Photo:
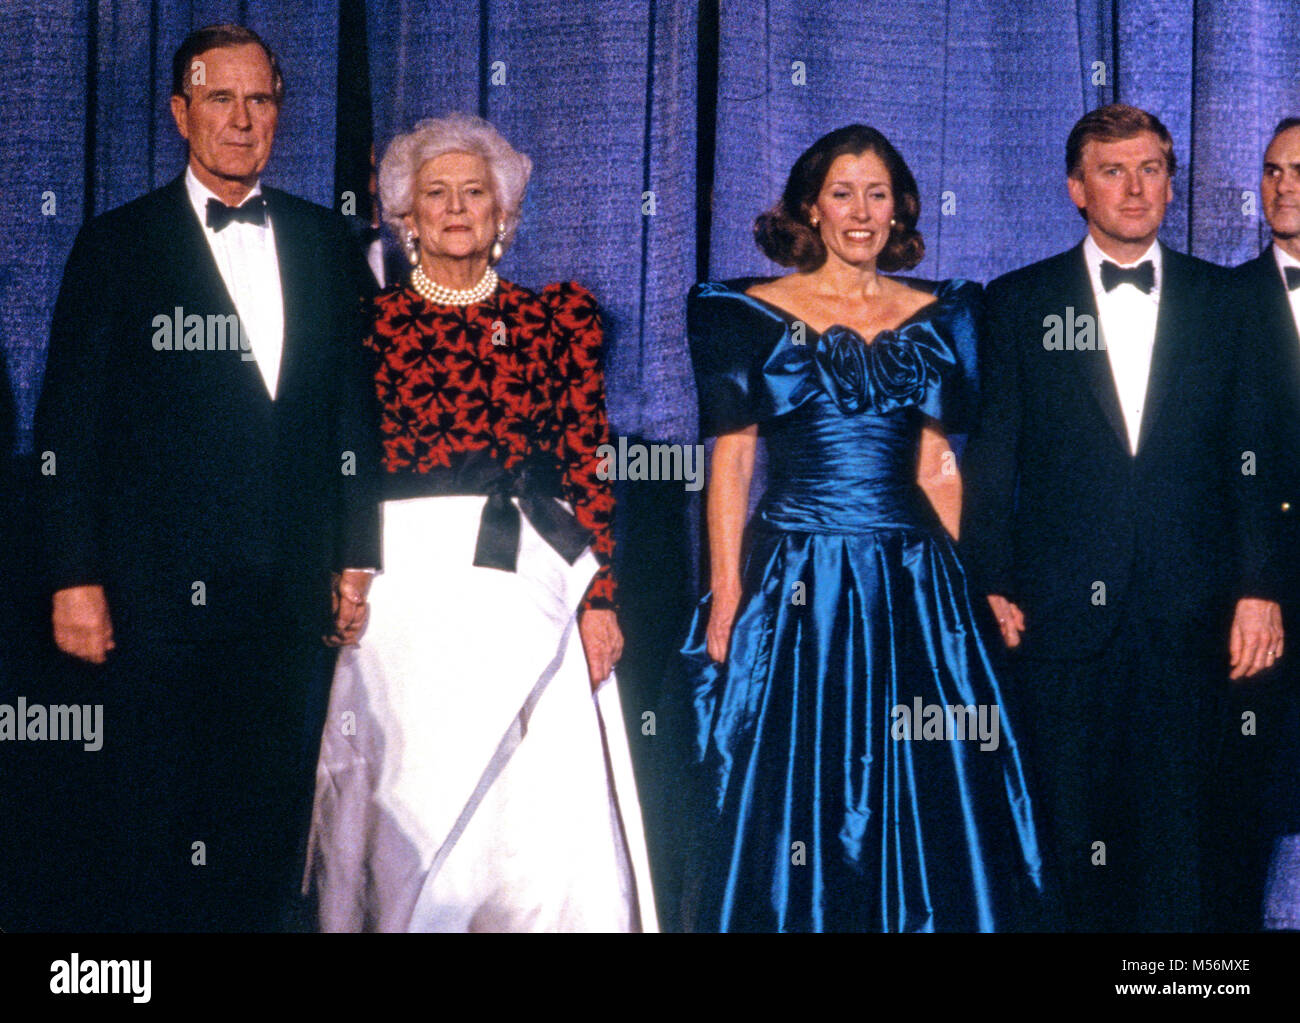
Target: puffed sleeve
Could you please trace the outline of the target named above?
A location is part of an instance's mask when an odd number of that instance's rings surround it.
[[[556,409],[561,423],[557,454],[564,469],[564,496],[572,505],[578,521],[594,535],[593,550],[601,566],[588,589],[581,610],[616,608],[616,585],[611,568],[614,546],[612,526],[614,498],[610,481],[599,478],[597,448],[610,442],[603,373],[603,336],[599,308],[592,293],[575,282],[546,285],[539,296],[548,313],[559,375]]]
[[[947,431],[963,431],[973,402],[976,377],[975,334],[981,286],[967,281],[948,281],[939,286],[935,302],[911,322],[879,333],[869,345],[853,330],[835,325],[818,337],[813,361],[817,378],[844,414],[867,412],[885,413],[912,406],[943,424]]]
[[[808,373],[807,361],[811,338],[799,333],[778,313],[753,298],[720,283],[706,282],[694,286],[688,295],[687,314],[688,337],[699,402],[701,435],[707,437],[741,429],[791,411],[815,392],[816,385]]]
[[[941,379],[936,418],[942,422],[949,433],[965,433],[972,429],[978,413],[979,397],[978,336],[983,313],[983,286],[977,282],[953,278],[940,285],[938,306],[933,322],[937,331],[946,339],[955,361],[952,367]]]

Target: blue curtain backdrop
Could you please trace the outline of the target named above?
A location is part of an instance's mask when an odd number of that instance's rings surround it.
[[[3,276],[0,333],[16,410],[15,446],[27,450],[55,288],[75,231],[83,219],[160,185],[181,169],[183,151],[166,110],[170,54],[188,29],[219,20],[241,20],[263,34],[282,56],[290,91],[268,180],[321,203],[336,205],[345,183],[336,180],[341,92],[357,88],[356,53],[366,50],[375,150],[420,117],[460,108],[486,115],[537,162],[523,229],[504,271],[527,284],[571,276],[593,287],[606,307],[610,326],[609,399],[617,431],[653,439],[694,440],[695,408],[683,336],[683,293],[695,278],[771,271],[750,240],[753,216],[773,201],[794,158],[817,134],[854,120],[884,129],[910,162],[923,191],[922,227],[930,252],[917,273],[982,279],[1066,247],[1078,238],[1081,223],[1063,194],[1062,149],[1067,129],[1085,109],[1116,99],[1147,107],[1169,124],[1182,162],[1163,238],[1174,246],[1220,262],[1241,261],[1258,249],[1265,232],[1250,203],[1268,130],[1279,116],[1300,110],[1295,0],[1039,0],[1035,3],[922,0],[726,0],[416,2],[409,0],[311,0],[289,3],[100,0],[87,3],[19,1],[0,9],[0,92],[14,116],[0,158]],[[342,132],[357,129],[354,106]]]

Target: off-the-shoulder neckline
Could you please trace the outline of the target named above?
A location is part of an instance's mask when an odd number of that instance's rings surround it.
[[[809,333],[820,338],[837,331],[845,332],[859,338],[866,344],[873,344],[881,335],[899,332],[906,327],[929,318],[923,315],[946,302],[950,295],[968,282],[965,278],[951,278],[938,282],[933,294],[934,299],[893,327],[883,328],[869,339],[853,328],[837,323],[832,323],[823,331],[818,331],[787,310],[766,300],[734,288],[724,281],[708,282],[712,286],[724,289],[723,294],[737,298],[783,321],[787,326],[795,322],[803,323]],[[754,283],[764,278],[740,278]]]

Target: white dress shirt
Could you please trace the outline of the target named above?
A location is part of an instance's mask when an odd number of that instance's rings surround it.
[[[197,179],[191,167],[187,167],[185,179],[188,194],[235,309],[270,398],[275,399],[283,346],[284,320],[283,298],[274,235],[268,215],[266,224],[261,226],[232,220],[219,232],[205,225],[208,198],[219,198]],[[259,181],[243,201],[261,194]]]
[[[1099,315],[1099,334],[1105,345],[1113,378],[1129,441],[1131,454],[1136,454],[1147,390],[1155,338],[1162,276],[1162,258],[1158,242],[1154,242],[1142,256],[1130,263],[1120,263],[1105,254],[1089,233],[1084,243],[1084,255]],[[1107,293],[1101,282],[1101,265],[1105,260],[1125,268],[1150,260],[1154,267],[1154,286],[1148,295],[1126,281]]]
[[[1272,248],[1274,257],[1285,286],[1285,269],[1290,266],[1300,270],[1300,261],[1273,243]],[[1293,322],[1296,326],[1298,335],[1300,332],[1300,289],[1287,292]]]

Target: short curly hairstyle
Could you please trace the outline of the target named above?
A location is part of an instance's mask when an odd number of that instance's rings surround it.
[[[882,160],[889,174],[895,206],[894,225],[877,261],[878,268],[886,273],[912,269],[922,260],[925,250],[923,238],[916,228],[920,210],[920,198],[914,176],[901,156],[883,134],[869,126],[853,123],[822,136],[795,161],[779,203],[756,218],[754,229],[758,246],[772,261],[807,272],[819,268],[827,259],[827,251],[819,232],[811,225],[809,210],[823,188],[832,163],[842,155],[859,156],[870,151]]]
[[[474,116],[456,112],[440,118],[430,118],[419,121],[409,133],[398,135],[387,147],[378,171],[378,189],[384,220],[401,240],[404,236],[403,218],[413,210],[414,183],[420,169],[427,161],[451,153],[471,153],[482,157],[487,165],[496,202],[503,215],[506,232],[501,246],[508,248],[516,235],[524,193],[533,167],[531,159],[513,148],[489,122]]]

